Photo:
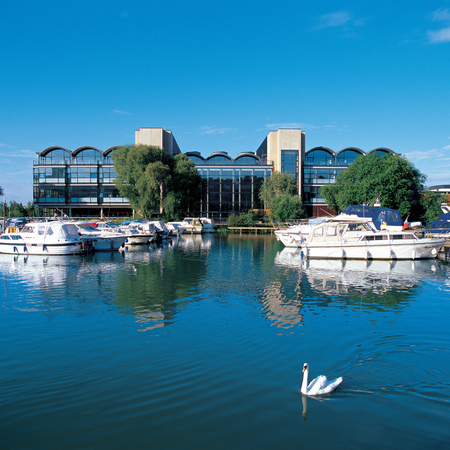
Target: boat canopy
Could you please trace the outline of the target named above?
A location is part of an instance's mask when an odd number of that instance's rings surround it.
[[[380,207],[376,206],[358,205],[350,205],[342,211],[342,214],[351,214],[356,215],[359,217],[364,217],[371,218],[376,228],[380,231],[381,226],[384,222],[388,226],[397,226],[402,227],[403,225],[402,219],[399,211],[394,209]]]

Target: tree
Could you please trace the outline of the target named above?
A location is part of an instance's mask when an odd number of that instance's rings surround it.
[[[280,173],[276,172],[270,177],[265,180],[261,186],[259,195],[261,200],[264,201],[267,207],[270,211],[271,218],[283,222],[290,218],[299,218],[303,216],[304,212],[302,204],[297,193],[298,192],[297,181],[292,174],[286,173]]]
[[[443,212],[441,208],[441,204],[445,202],[445,197],[443,194],[427,190],[424,193],[422,197],[421,202],[424,212],[422,219],[425,223],[436,221]]]
[[[367,156],[360,156],[346,169],[337,176],[335,184],[328,185],[321,188],[320,193],[327,203],[329,207],[340,213],[347,205],[369,203],[378,198],[384,207],[398,209],[403,217],[410,216],[410,220],[419,220],[423,214],[423,209],[421,201],[426,177],[408,161],[400,155],[387,154],[382,156],[373,153]]]
[[[0,195],[3,195],[4,193],[3,189],[0,185]]]
[[[303,206],[298,196],[281,193],[272,200],[272,205],[270,210],[275,220],[281,222],[285,222],[289,219],[298,218],[302,217],[304,213]]]
[[[183,214],[184,209],[194,206],[199,197],[198,193],[201,185],[201,178],[196,169],[194,163],[184,155],[169,156],[162,148],[143,145],[130,145],[118,147],[112,155],[117,176],[115,180],[115,184],[121,195],[129,200],[132,207],[145,217],[149,217],[158,209],[161,215],[167,207],[165,213],[173,218]]]

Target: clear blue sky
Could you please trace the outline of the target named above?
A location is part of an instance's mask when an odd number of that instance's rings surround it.
[[[0,19],[2,69],[0,73],[0,186],[4,188],[6,200],[26,203],[32,200],[32,164],[37,152],[55,144],[73,150],[86,144],[104,150],[115,145],[134,143],[134,131],[142,127],[161,127],[172,131],[182,151],[199,151],[205,156],[220,149],[234,156],[243,151],[255,151],[269,131],[281,127],[298,127],[306,132],[306,150],[322,144],[336,151],[353,145],[367,151],[377,147],[387,147],[404,155],[427,176],[427,185],[450,184],[450,1],[444,1],[285,1],[134,1],[92,0],[86,1],[2,1]]]

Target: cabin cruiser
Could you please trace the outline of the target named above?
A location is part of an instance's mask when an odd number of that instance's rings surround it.
[[[126,227],[122,227],[112,222],[98,222],[94,224],[95,228],[100,231],[102,235],[110,237],[112,235],[120,235],[126,237],[125,243],[126,245],[145,244],[149,243],[151,238],[149,234],[144,233],[140,233],[139,230]]]
[[[202,226],[202,233],[213,233],[215,232],[214,225],[214,220],[210,218],[202,217],[200,219]]]
[[[341,216],[346,216],[353,215],[370,220],[373,226],[377,230],[401,231],[404,225],[399,211],[394,209],[386,208],[380,206],[356,205],[350,205],[341,212]],[[287,222],[289,225],[287,229],[279,229],[275,231],[275,237],[287,247],[292,247],[301,248],[303,242],[307,237],[314,226],[318,225],[333,218],[317,218],[319,219],[300,220]]]
[[[17,254],[58,255],[64,255],[75,254],[83,252],[83,242],[79,235],[77,227],[73,223],[67,222],[52,221],[50,222],[31,222],[27,224],[19,231],[3,233],[0,237],[0,253]]]
[[[83,248],[88,251],[115,251],[122,247],[128,238],[126,234],[112,232],[102,231],[93,226],[91,222],[76,221],[78,222],[73,222],[76,226],[83,242]]]
[[[301,248],[302,243],[304,239],[308,236],[313,227],[321,223],[327,219],[325,218],[318,218],[320,219],[291,220],[287,222],[289,228],[281,229],[277,229],[274,233],[277,239],[283,243],[286,247],[295,248]]]
[[[135,221],[122,222],[120,226],[121,230],[129,235],[126,242],[127,245],[140,245],[147,244],[153,241],[155,232],[154,228],[145,230],[142,226],[143,221],[137,220]]]
[[[188,218],[184,218],[180,225],[185,229],[186,233],[195,234],[201,234],[203,229],[203,225],[201,220],[199,219],[201,218],[191,218],[187,217]]]
[[[450,238],[450,212],[440,215],[437,221],[427,223],[425,230],[425,233],[427,236],[430,235],[434,237],[444,237],[448,239]]]
[[[181,226],[181,222],[167,222],[166,225],[167,229],[172,233],[172,236],[175,235],[179,236],[182,235],[185,230],[186,229]]]
[[[403,231],[377,230],[373,223],[371,218],[354,215],[342,214],[313,228],[308,236],[302,243],[302,251],[305,257],[314,258],[363,259],[367,260],[376,259],[419,259],[436,258],[447,239],[424,238],[420,240],[414,233]]]

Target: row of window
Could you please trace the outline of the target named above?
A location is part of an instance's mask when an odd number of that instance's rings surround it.
[[[114,179],[116,178],[117,174],[113,166],[78,167],[70,166],[65,167],[35,167],[33,170],[33,180],[34,184],[43,183],[82,183],[86,184],[97,183],[113,183]]]

